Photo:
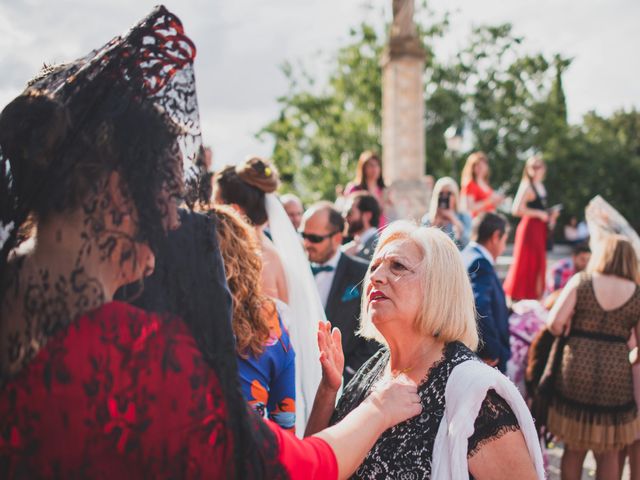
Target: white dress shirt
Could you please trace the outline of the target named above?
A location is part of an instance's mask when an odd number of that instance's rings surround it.
[[[495,260],[490,252],[482,245],[474,241],[473,241],[469,243],[469,245],[478,249],[483,256],[488,260],[491,265],[495,266]]]
[[[360,236],[358,240],[358,245],[361,246],[367,243],[371,237],[373,237],[378,231],[379,230],[375,227],[370,227],[370,228],[364,231]]]
[[[318,272],[314,277],[323,306],[326,310],[326,306],[338,263],[342,254],[339,248],[334,256],[326,262],[322,264],[318,264],[318,266],[329,266],[333,267],[333,271]]]

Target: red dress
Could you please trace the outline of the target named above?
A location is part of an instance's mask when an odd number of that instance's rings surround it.
[[[80,318],[51,339],[26,368],[5,384],[0,392],[0,478],[21,478],[227,478],[233,475],[233,439],[227,426],[227,411],[216,374],[205,362],[185,324],[179,319],[154,315],[121,302],[111,302]],[[292,478],[308,478],[308,471],[317,473],[319,478],[337,478],[336,458],[329,446],[320,439],[305,443],[292,437],[303,445],[294,450],[286,445],[295,441],[281,435],[274,435],[278,443],[279,458]]]
[[[535,217],[523,216],[516,229],[513,254],[513,260],[503,286],[506,295],[514,300],[531,299],[537,300],[541,298],[544,291],[546,268],[547,223]],[[545,201],[533,188],[536,195],[535,200],[527,204],[527,208],[545,210]]]
[[[481,188],[479,184],[473,180],[471,180],[462,187],[461,194],[468,197],[472,199],[475,203],[484,201],[489,198],[490,198],[493,193],[493,189],[489,186],[487,190]],[[496,208],[495,205],[491,205],[486,207],[479,211],[472,213],[472,216],[475,217],[483,212],[494,212]]]

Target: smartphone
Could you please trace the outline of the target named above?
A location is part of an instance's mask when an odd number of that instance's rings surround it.
[[[559,212],[560,211],[563,209],[563,205],[561,204],[556,204],[549,208],[549,210],[550,212],[557,211]]]
[[[450,199],[451,193],[449,192],[442,192],[439,194],[438,201],[438,208],[440,209],[444,209],[446,210],[450,208]]]

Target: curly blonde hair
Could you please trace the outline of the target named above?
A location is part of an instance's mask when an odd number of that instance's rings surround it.
[[[260,283],[262,264],[260,249],[252,227],[229,205],[211,205],[207,213],[217,221],[217,234],[225,268],[227,282],[233,298],[233,313],[232,326],[236,339],[236,352],[245,359],[251,354],[256,357],[263,353],[266,343],[270,336],[269,320],[275,313],[275,303],[262,293]]]

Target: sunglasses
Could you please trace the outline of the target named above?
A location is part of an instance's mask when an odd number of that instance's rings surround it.
[[[302,238],[309,241],[310,242],[315,244],[320,243],[326,239],[338,233],[340,231],[337,231],[324,235],[308,234],[304,232],[299,232]]]

